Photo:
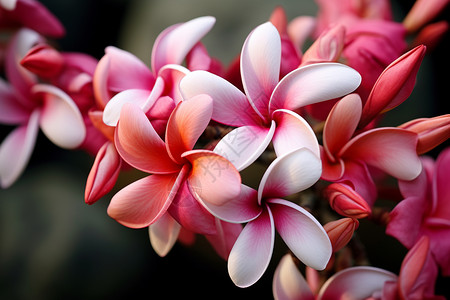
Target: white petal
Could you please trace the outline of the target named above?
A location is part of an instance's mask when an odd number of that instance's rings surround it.
[[[157,221],[149,226],[149,235],[151,244],[156,253],[160,256],[163,257],[167,255],[177,240],[178,236],[181,226],[171,217],[169,213],[164,213]]]

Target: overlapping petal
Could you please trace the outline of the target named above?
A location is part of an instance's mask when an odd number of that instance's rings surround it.
[[[326,232],[319,222],[308,212],[303,208],[289,201],[281,199],[267,199],[273,217],[276,229],[286,244],[296,257],[308,266],[318,270],[323,270],[326,266],[331,256],[332,250],[332,246],[329,238]]]
[[[0,79],[0,122],[3,124],[10,124],[12,125],[17,124],[24,123],[29,119],[30,111],[21,105],[16,96],[11,86],[6,83],[3,79]]]
[[[165,257],[169,252],[172,248],[177,240],[181,227],[170,215],[170,214],[166,212],[161,216],[155,222],[149,226],[149,236],[152,247],[155,251],[160,257]]]

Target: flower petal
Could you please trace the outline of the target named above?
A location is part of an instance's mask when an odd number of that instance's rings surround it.
[[[211,235],[207,235],[205,236],[213,247],[219,256],[225,260],[227,260],[231,250],[242,230],[242,224],[230,223],[226,222],[216,219],[217,234]]]
[[[259,280],[264,273],[268,266],[273,252],[275,234],[273,218],[269,210],[265,209],[259,217],[248,223],[243,229],[232,249],[228,261],[228,270],[230,277],[237,287],[247,287],[252,285]]]
[[[2,188],[7,188],[13,184],[23,172],[30,158],[34,148],[39,129],[38,123],[40,115],[39,110],[35,110],[31,115],[27,124],[19,127],[10,133],[0,145],[0,184]]]
[[[216,205],[222,205],[231,200],[239,195],[241,187],[241,178],[239,173],[229,160],[211,151],[205,150],[193,150],[184,153],[183,157],[190,161],[192,168],[188,180],[192,192],[203,201]]]
[[[4,80],[0,78],[0,123],[13,125],[27,122],[30,114],[29,110],[24,108],[18,100],[11,86]]]
[[[180,82],[180,89],[184,98],[187,99],[200,94],[205,94],[210,95],[214,102],[212,119],[223,124],[237,127],[247,125],[259,125],[262,121],[256,110],[250,103],[246,96],[237,88],[223,78],[208,72],[199,70],[200,71],[194,71],[186,75]]]
[[[240,171],[244,169],[254,162],[264,151],[271,141],[275,131],[275,123],[273,120],[270,128],[268,128],[257,126],[243,126],[235,129],[230,132],[221,139],[214,149],[214,152],[219,154],[225,157]]]
[[[193,149],[195,144],[200,136],[205,130],[211,119],[213,105],[211,97],[205,94],[201,94],[179,103],[170,116],[168,121],[165,139],[168,153],[173,160],[181,164],[184,162],[181,156],[185,152]]]
[[[334,105],[325,123],[323,131],[323,141],[325,153],[326,153],[328,158],[333,161],[335,160],[335,156],[341,149],[351,138],[353,136],[358,124],[361,115],[362,107],[361,99],[358,94],[351,94],[344,97]]]
[[[293,257],[289,254],[285,254],[280,261],[275,271],[273,280],[273,284],[272,288],[275,300],[294,300],[299,299],[310,300],[314,300],[315,298],[308,284],[293,261]]]
[[[311,214],[301,207],[289,201],[281,199],[271,199],[267,201],[274,219],[276,229],[286,244],[296,257],[308,266],[318,270],[323,270],[326,266],[332,254],[332,246],[329,238],[326,232],[322,226]]]
[[[321,168],[322,164],[320,158],[316,156],[313,152],[306,148],[300,148],[275,159],[267,169],[262,178],[258,190],[258,202],[261,203],[262,198],[279,197],[284,197],[299,192],[308,188],[314,184],[321,177]]]
[[[178,173],[166,175],[149,175],[130,184],[121,190],[113,196],[107,210],[108,215],[123,225],[132,228],[142,228],[148,226],[158,220],[166,211],[175,196],[180,185],[181,177]]]
[[[299,149],[304,147],[309,149],[320,158],[320,151],[318,141],[316,136],[310,125],[300,116],[294,112],[287,110],[281,109],[274,111],[272,117],[277,125],[274,136],[272,140],[275,151],[278,157],[294,150]]]
[[[142,107],[152,91],[147,90],[137,89],[128,89],[118,93],[112,97],[105,107],[103,111],[103,122],[107,125],[112,127],[117,126],[120,117],[120,113],[122,108],[125,103],[134,103],[139,106]]]
[[[268,118],[268,105],[270,96],[279,80],[281,57],[281,42],[279,34],[275,26],[271,22],[266,22],[253,30],[248,36],[243,46],[240,59],[241,65],[240,67],[243,85],[246,95],[266,121]]]
[[[153,71],[157,74],[164,65],[171,64],[181,64],[190,50],[209,32],[215,23],[215,18],[210,16],[205,16],[196,18],[184,23],[171,26],[164,30],[157,38],[154,44],[152,52],[151,63]]]
[[[270,100],[270,113],[278,109],[283,109],[294,110],[307,105],[324,101],[340,97],[352,92],[358,87],[361,81],[361,77],[357,71],[345,65],[337,63],[319,63],[301,67],[291,72],[282,79],[274,90]]]
[[[365,299],[371,297],[374,292],[381,292],[386,281],[397,281],[397,276],[389,271],[369,266],[360,266],[358,267],[353,267],[345,269],[337,273],[327,280],[322,287],[317,298],[318,300],[325,299],[340,299],[341,297],[345,297],[349,299]]]
[[[160,69],[158,73],[158,77],[162,78],[164,80],[164,84],[165,88],[164,95],[171,97],[175,102],[177,104],[184,99],[183,98],[179,87],[181,81],[184,77],[184,76],[190,72],[188,69],[180,65],[169,64],[164,66]]]
[[[60,147],[70,149],[80,146],[84,140],[86,135],[86,128],[81,114],[73,100],[64,92],[57,87],[45,84],[37,84],[33,86],[32,91],[37,94],[41,94],[44,102],[40,119],[40,127],[47,137],[55,144]]]
[[[167,152],[165,144],[152,126],[145,114],[137,105],[130,103],[126,103],[123,107],[121,111],[120,121],[115,132],[115,144],[118,151],[121,156],[127,163],[140,170],[150,173],[169,173],[178,172],[181,167],[171,160]]]
[[[149,231],[149,236],[151,244],[156,253],[161,257],[165,257],[169,252],[172,248],[177,240],[181,227],[176,221],[176,220],[171,217],[169,213],[165,213],[159,217],[157,221],[152,224],[148,227]]]
[[[353,138],[341,151],[339,157],[350,159],[354,161],[360,160],[369,165],[380,169],[392,176],[402,180],[411,180],[417,177],[420,173],[422,166],[419,158],[416,153],[417,135],[409,131],[397,128],[380,128],[367,131]]]

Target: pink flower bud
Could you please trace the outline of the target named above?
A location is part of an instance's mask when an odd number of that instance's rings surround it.
[[[346,184],[340,183],[332,183],[325,189],[325,194],[329,201],[330,205],[335,211],[341,215],[352,218],[362,218],[366,217],[371,214],[371,209],[367,203],[353,188]]]
[[[62,56],[58,51],[51,47],[47,45],[36,45],[28,51],[28,52],[25,56],[21,61],[21,65],[30,71],[39,76],[45,78],[53,77],[59,74],[64,64],[64,60]]]
[[[328,235],[330,239],[333,248],[333,252],[336,252],[341,249],[349,242],[353,235],[354,231],[358,228],[359,224],[358,220],[351,218],[343,218],[338,220],[329,222],[323,226]]]
[[[334,62],[338,60],[341,54],[344,47],[345,39],[345,26],[339,25],[331,28],[329,31],[322,33],[320,37],[312,44],[304,54],[302,62],[302,65],[321,62]]]
[[[448,22],[444,21],[438,21],[440,22],[433,23],[426,26],[421,30],[420,30],[418,34],[414,39],[412,46],[415,47],[422,44],[427,47],[428,51],[432,51],[437,45],[446,33],[448,30],[449,26]]]
[[[443,11],[445,7],[449,4],[450,0],[417,0],[403,21],[403,25],[410,33],[415,32],[423,26],[432,20]]]

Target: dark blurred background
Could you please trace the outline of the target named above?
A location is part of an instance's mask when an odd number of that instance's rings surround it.
[[[106,209],[113,192],[90,207],[84,203],[84,185],[94,158],[83,152],[58,149],[40,134],[30,163],[23,175],[10,189],[0,191],[0,299],[132,299],[136,298],[159,299],[189,298],[198,299],[214,299],[221,298],[246,299],[258,296],[262,299],[272,299],[272,273],[286,250],[278,235],[273,259],[266,273],[258,283],[246,289],[236,288],[229,278],[225,261],[219,258],[201,236],[192,248],[177,244],[164,259],[156,255],[149,242],[147,229],[134,230],[124,227],[107,216]],[[216,16],[216,25],[203,41],[211,54],[227,63],[240,52],[244,39],[253,28],[267,20],[275,7],[280,4],[285,8],[289,19],[302,15],[315,15],[316,9],[314,1],[231,0],[227,1],[135,0],[42,0],[44,4],[61,20],[67,32],[65,37],[55,42],[61,50],[88,53],[98,59],[102,57],[106,46],[113,45],[132,52],[148,64],[153,43],[157,35],[167,26],[203,15]],[[447,33],[445,40],[433,53],[427,54],[419,72],[416,87],[410,99],[387,116],[384,123],[394,126],[418,117],[427,117],[448,113],[449,50]],[[369,234],[360,234],[360,239],[366,246],[369,260],[376,266],[398,273],[401,261],[406,251],[396,240],[385,236],[382,228],[363,221],[359,230]],[[414,1],[394,1],[393,6],[397,20],[401,20]],[[439,289],[442,293],[450,280],[440,279]],[[120,178],[119,186],[126,183],[129,173]],[[448,18],[448,9],[440,18]],[[252,176],[248,170],[245,176]]]

